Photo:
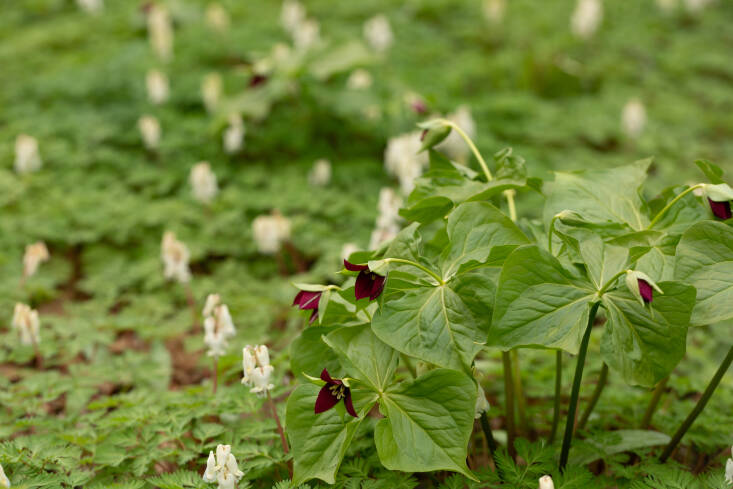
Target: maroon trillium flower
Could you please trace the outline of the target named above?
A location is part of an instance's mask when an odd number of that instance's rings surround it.
[[[261,74],[256,74],[250,79],[249,83],[249,87],[251,88],[256,87],[263,84],[268,81],[268,76]]]
[[[344,260],[344,266],[347,270],[359,272],[355,285],[355,296],[357,300],[368,297],[370,300],[374,300],[382,293],[387,278],[370,271],[367,265],[357,265]]]
[[[720,219],[725,220],[730,219],[733,215],[731,211],[731,205],[730,201],[721,201],[723,202],[714,201],[708,197],[709,204],[712,211],[715,216]]]
[[[318,315],[318,309],[319,303],[322,293],[321,291],[314,292],[301,290],[295,297],[292,305],[295,306],[297,305],[300,310],[313,310],[309,320],[310,323],[314,322]]]
[[[348,414],[354,417],[358,417],[353,405],[351,395],[350,388],[345,385],[342,379],[332,379],[325,367],[319,377],[326,383],[319,392],[315,405],[315,415],[327,411],[335,406],[342,400]]]
[[[644,302],[648,304],[653,301],[653,289],[651,285],[647,281],[643,279],[638,279],[639,292]]]

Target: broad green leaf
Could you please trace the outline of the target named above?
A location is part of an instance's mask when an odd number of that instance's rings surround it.
[[[332,376],[339,377],[343,375],[343,370],[333,350],[323,341],[322,336],[334,331],[333,327],[329,328],[325,327],[310,327],[303,330],[300,334],[292,343],[290,347],[290,358],[291,370],[294,376],[302,380],[301,374],[304,373],[313,377],[318,377],[324,368],[328,369]]]
[[[733,317],[733,228],[725,224],[712,221],[705,221],[690,227],[683,235],[677,247],[675,271],[675,278],[694,286],[697,291],[697,301],[692,313],[691,324],[697,326],[713,324]]]
[[[582,229],[571,229],[566,233],[558,233],[572,250],[574,255],[585,265],[589,278],[598,291],[615,275],[626,268],[628,260],[628,251],[624,248],[605,243],[599,235],[588,230]]]
[[[698,167],[705,175],[709,179],[711,183],[716,184],[724,183],[724,180],[722,179],[723,173],[722,169],[716,165],[706,160],[700,160],[695,161],[695,163]]]
[[[473,428],[476,397],[476,386],[472,379],[466,374],[452,370],[435,369],[419,377],[413,382],[390,390],[381,397],[380,410],[387,417],[379,421],[375,430],[375,443],[382,464],[389,469],[407,472],[422,472],[440,470],[457,471],[476,481],[466,464],[467,446]]]
[[[574,465],[585,465],[600,459],[605,459],[616,454],[648,447],[665,445],[670,441],[670,437],[664,433],[648,430],[617,430],[602,432],[575,444],[570,453],[570,463]]]
[[[607,319],[604,334],[601,341],[601,354],[609,367],[621,373],[626,382],[630,384],[651,387],[670,373],[684,355],[688,325],[695,300],[695,289],[691,286],[676,282],[659,282],[659,286],[665,294],[655,293],[652,304],[641,305],[625,286],[605,294],[602,299]]]
[[[398,352],[377,338],[368,325],[341,328],[328,334],[323,340],[338,353],[345,368],[347,375],[367,383],[374,389],[381,392],[390,384],[399,359]]]
[[[453,201],[446,197],[442,196],[434,196],[420,200],[414,204],[399,211],[400,216],[409,221],[414,221],[422,223],[429,223],[442,218],[450,212],[454,205]]]
[[[707,220],[709,216],[709,212],[707,205],[703,205],[698,198],[692,193],[688,193],[668,209],[664,213],[653,229],[658,230],[662,230],[669,234],[680,235],[692,225],[703,220]],[[689,188],[687,185],[670,187],[662,191],[660,196],[650,201],[649,204],[651,215],[656,216],[662,209],[682,192]]]

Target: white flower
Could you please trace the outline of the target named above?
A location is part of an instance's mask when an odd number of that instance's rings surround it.
[[[347,80],[347,88],[351,90],[362,90],[367,89],[372,86],[373,80],[371,74],[366,70],[361,68],[353,71]]]
[[[677,7],[677,0],[656,0],[656,3],[659,8],[663,11],[667,13],[674,11]]]
[[[319,42],[320,36],[320,28],[318,22],[312,19],[308,19],[298,24],[292,34],[295,48],[300,51],[306,51]]]
[[[553,480],[552,480],[551,476],[547,475],[543,476],[539,479],[539,489],[555,489]]]
[[[242,363],[243,367],[243,378],[241,382],[248,385],[251,383],[251,375],[252,371],[256,368],[257,364],[256,358],[254,354],[254,349],[251,345],[247,345],[242,349],[243,361]]]
[[[282,7],[280,20],[283,27],[289,33],[293,34],[299,26],[301,24],[305,21],[306,15],[305,9],[301,3],[296,0],[284,0]]]
[[[236,335],[236,331],[229,311],[227,305],[221,304],[214,307],[213,312],[213,316],[206,317],[204,321],[204,342],[209,348],[208,355],[215,357],[221,356],[225,353],[228,346],[228,340]],[[207,306],[209,305],[207,298]]]
[[[270,360],[268,347],[265,345],[258,345],[253,348],[254,356],[259,366],[264,367],[270,366]]]
[[[211,113],[216,110],[222,89],[222,80],[220,74],[214,72],[206,75],[202,81],[201,90],[202,97],[206,110]]]
[[[23,261],[23,276],[27,278],[35,274],[40,264],[48,260],[50,256],[47,248],[44,242],[40,241],[26,246]]]
[[[571,17],[571,30],[579,39],[589,39],[596,31],[600,25],[603,17],[603,9],[601,0],[578,0],[576,8]]]
[[[77,0],[77,5],[83,10],[88,13],[95,14],[99,13],[103,10],[104,6],[103,0]]]
[[[155,3],[149,8],[147,20],[148,30],[148,34],[151,46],[156,55],[165,61],[170,60],[173,47],[173,33],[171,21],[168,12],[165,7]]]
[[[23,134],[17,136],[15,144],[15,161],[14,166],[17,173],[21,174],[36,171],[42,167],[42,161],[38,147],[38,143],[36,139],[30,136]]]
[[[161,134],[161,129],[158,120],[154,116],[144,115],[138,121],[138,125],[144,145],[149,150],[155,150],[159,145]]]
[[[395,191],[390,188],[385,187],[380,190],[378,205],[378,214],[375,228],[372,233],[370,240],[369,249],[376,249],[383,243],[389,241],[395,237],[400,229],[401,218],[399,215],[399,210],[402,205],[402,199]]]
[[[506,0],[484,0],[483,5],[483,10],[484,16],[489,23],[495,25],[500,24],[504,17],[506,6]]]
[[[330,182],[332,170],[330,161],[326,159],[319,159],[314,163],[313,167],[309,173],[308,178],[310,185],[320,187],[326,186]]]
[[[625,134],[630,138],[635,139],[639,137],[643,131],[646,123],[646,111],[642,102],[638,98],[633,98],[626,103],[622,112],[622,127]]]
[[[243,140],[245,133],[245,128],[241,116],[238,114],[231,114],[229,118],[229,125],[223,134],[223,144],[225,151],[229,154],[237,153],[243,146]]]
[[[396,177],[400,184],[401,189],[404,194],[409,194],[414,187],[414,180],[422,174],[423,168],[428,164],[428,158],[425,152],[418,154],[421,146],[420,137],[421,133],[417,131],[391,138],[388,142],[384,157],[385,168],[388,174]]]
[[[275,386],[270,382],[274,369],[270,364],[269,351],[266,345],[258,345],[254,346],[248,345],[243,350],[243,376],[242,383],[251,386],[250,392],[264,395]]]
[[[684,0],[684,5],[688,12],[693,13],[697,13],[701,11],[708,6],[714,2],[714,0]]]
[[[256,217],[252,223],[254,239],[259,251],[264,254],[274,254],[278,252],[283,242],[289,240],[291,230],[290,221],[281,215],[276,210],[270,215],[264,215]]]
[[[725,479],[727,483],[733,485],[733,446],[731,449],[731,456],[732,458],[727,460],[726,463]]]
[[[452,159],[461,161],[465,161],[468,156],[470,150],[466,143],[456,130],[452,130],[446,138],[434,148]],[[468,107],[464,105],[457,108],[457,110],[445,117],[454,123],[464,131],[469,138],[474,139],[476,135],[476,127],[475,122]]]
[[[16,303],[12,320],[12,327],[19,332],[21,343],[25,345],[36,345],[40,343],[40,322],[38,312],[26,304]]]
[[[203,476],[203,480],[210,483],[217,482],[219,489],[233,489],[238,481],[245,475],[238,467],[236,459],[232,453],[230,445],[218,445],[216,451],[216,456],[212,450],[208,456],[206,471]]]
[[[185,244],[178,240],[173,232],[168,231],[164,233],[161,248],[161,255],[164,265],[164,275],[166,279],[173,279],[181,283],[186,283],[191,279],[189,265],[190,254],[188,249]]]
[[[369,45],[377,52],[384,52],[392,45],[394,38],[389,22],[386,16],[379,14],[366,21],[364,24],[363,29],[364,36]]]
[[[205,17],[208,27],[217,32],[223,32],[228,30],[230,24],[229,13],[218,3],[212,3],[207,6]]]
[[[255,393],[261,395],[265,395],[275,387],[271,382],[271,377],[274,369],[271,365],[255,367],[250,373],[250,379],[252,387],[250,390],[251,393]]]
[[[148,71],[146,78],[146,86],[148,97],[151,103],[155,105],[159,105],[163,103],[168,99],[169,93],[169,84],[167,76],[163,72],[153,69]]]
[[[477,399],[475,407],[475,419],[480,418],[482,414],[490,409],[490,405],[488,401],[484,390],[481,385],[478,385],[478,392]]]
[[[393,239],[394,239],[399,232],[399,227],[394,226],[382,228],[378,227],[373,230],[370,239],[369,249],[372,250],[377,249],[380,245]]]
[[[342,260],[344,260],[348,259],[350,255],[360,250],[360,248],[354,243],[349,242],[344,244],[341,251],[341,256]]]
[[[203,203],[209,203],[215,198],[218,192],[217,179],[208,162],[202,161],[193,166],[190,173],[189,179],[192,189],[194,198]]]
[[[209,294],[207,297],[204,308],[201,314],[205,317],[213,316],[215,307],[221,304],[221,302],[219,294]]]
[[[10,481],[6,475],[3,468],[1,464],[0,465],[0,485],[9,488],[11,485]]]

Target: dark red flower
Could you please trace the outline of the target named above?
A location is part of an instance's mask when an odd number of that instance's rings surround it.
[[[653,301],[653,289],[651,285],[647,281],[642,279],[638,279],[639,292],[644,302],[648,304]]]
[[[712,211],[715,216],[720,219],[725,220],[730,219],[733,215],[731,211],[731,205],[730,201],[721,201],[723,202],[714,201],[708,197],[709,204]]]
[[[318,309],[319,303],[322,293],[321,291],[314,292],[301,290],[295,297],[292,305],[295,306],[297,305],[300,310],[313,310],[309,320],[310,323],[314,322],[318,315]]]
[[[417,114],[421,115],[426,113],[427,111],[427,106],[424,101],[420,99],[415,99],[410,105],[411,109]]]
[[[315,405],[315,415],[327,411],[332,408],[342,400],[344,401],[344,405],[348,414],[354,417],[358,416],[353,406],[350,389],[344,383],[341,379],[332,379],[325,367],[319,377],[326,383],[319,392]]]
[[[249,83],[249,87],[255,87],[265,83],[268,79],[269,78],[265,75],[260,74],[256,74],[250,79]]]
[[[357,300],[368,297],[370,300],[374,300],[382,293],[387,278],[370,271],[367,265],[357,265],[344,260],[344,266],[347,270],[352,271],[359,272],[355,285],[355,296]]]

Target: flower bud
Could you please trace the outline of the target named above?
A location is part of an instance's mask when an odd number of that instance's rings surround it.
[[[537,489],[555,489],[554,483],[550,475],[544,475],[546,476],[542,476],[539,480],[539,488]]]
[[[248,345],[242,349],[243,361],[242,363],[243,367],[243,375],[242,384],[251,384],[251,373],[256,367],[256,358],[254,354],[254,350],[252,346]]]
[[[653,292],[655,289],[658,293],[663,294],[663,292],[651,278],[644,273],[639,271],[627,270],[626,275],[626,283],[627,287],[634,297],[636,297],[642,305],[650,303],[653,301]]]
[[[209,28],[216,32],[224,32],[229,29],[230,21],[228,12],[218,3],[212,3],[207,6],[205,17],[206,17],[206,23]]]
[[[422,147],[421,145],[420,151],[432,148],[440,143],[450,135],[451,131],[451,126],[440,124],[433,127],[424,129],[421,135]]]
[[[203,161],[193,166],[190,173],[189,180],[191,185],[194,198],[198,201],[204,203],[210,203],[216,196],[218,192],[218,187],[216,175],[212,171],[209,162]]]
[[[586,40],[592,37],[600,25],[603,17],[603,12],[601,0],[578,0],[575,11],[573,12],[571,20],[571,29],[574,35],[581,39]]]
[[[38,345],[40,342],[40,321],[38,312],[26,304],[16,303],[13,316],[11,323],[12,327],[17,330],[20,336],[21,343],[25,345]]]
[[[238,481],[245,475],[239,468],[235,457],[231,452],[231,445],[218,445],[216,449],[216,456],[211,450],[207,461],[207,465],[203,476],[203,480],[210,483],[217,482],[219,489],[233,489]]]
[[[40,264],[48,260],[50,256],[47,248],[44,242],[40,241],[26,246],[23,261],[23,276],[27,278],[35,274]]]
[[[704,184],[702,188],[703,194],[707,199],[714,216],[720,219],[725,220],[729,219],[733,216],[731,212],[731,201],[733,201],[733,188],[724,183],[715,185],[711,184]]]
[[[154,150],[158,148],[161,135],[161,129],[157,118],[149,115],[143,115],[138,121],[138,125],[144,145],[149,150]]]
[[[167,10],[161,5],[154,3],[149,10],[147,19],[148,29],[148,34],[151,46],[156,55],[163,60],[166,61],[171,58],[173,46],[173,33],[171,21]]]
[[[389,22],[386,16],[379,14],[366,21],[364,24],[363,29],[364,36],[367,42],[376,52],[381,53],[385,52],[392,45],[394,38]]]
[[[146,76],[146,86],[148,97],[151,103],[155,105],[159,105],[163,103],[168,99],[169,91],[169,84],[167,76],[161,71],[153,69],[154,70],[149,70]]]
[[[221,76],[217,73],[209,73],[203,79],[201,87],[201,93],[205,108],[210,113],[215,112],[218,104],[222,89],[222,81]]]
[[[326,159],[320,159],[315,162],[313,167],[308,176],[309,183],[313,186],[320,187],[326,186],[330,182],[332,169],[330,161]]]
[[[182,283],[187,283],[190,279],[190,275],[189,264],[190,254],[185,244],[177,240],[174,232],[165,231],[161,245],[161,257],[164,264],[164,275],[166,279],[172,279]]]
[[[42,160],[39,152],[37,140],[29,135],[21,134],[17,136],[15,144],[15,158],[14,167],[17,173],[22,174],[36,171],[40,169],[42,165]]]

